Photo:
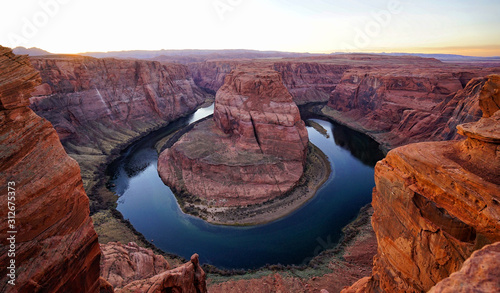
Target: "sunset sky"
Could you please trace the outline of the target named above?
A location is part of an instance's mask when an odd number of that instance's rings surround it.
[[[93,0],[24,0],[20,1],[3,1],[0,13],[0,44],[6,46],[36,47],[56,53],[75,53],[93,51],[183,49],[247,49],[329,53],[341,51],[354,52],[390,52],[445,53],[478,56],[500,56],[500,0],[444,0],[440,1],[430,0],[248,0]]]

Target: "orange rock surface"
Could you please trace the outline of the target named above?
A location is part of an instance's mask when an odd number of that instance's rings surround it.
[[[469,259],[466,260],[459,271],[452,274],[447,278],[441,281],[427,292],[432,293],[449,293],[482,292],[500,292],[500,242],[498,242],[493,244],[486,246],[480,250],[474,252]]]
[[[233,206],[260,203],[281,195],[291,190],[302,176],[308,141],[307,132],[298,110],[277,72],[268,68],[243,67],[229,74],[223,87],[218,91],[215,104],[214,119],[200,123],[193,130],[182,136],[178,142],[159,156],[158,171],[163,181],[174,189],[209,200],[213,204],[221,206]]]
[[[5,192],[0,198],[0,205],[6,210],[9,202],[15,203],[15,222],[9,227],[7,221],[0,222],[0,261],[2,269],[0,292],[98,292],[100,284],[99,279],[99,266],[100,250],[89,214],[88,198],[84,192],[78,164],[66,154],[52,125],[28,108],[30,93],[40,81],[38,72],[34,70],[26,56],[15,56],[8,48],[0,47],[0,145],[0,184]],[[8,284],[9,278],[5,272],[5,268],[13,258],[15,262],[15,287]],[[15,235],[15,258],[8,257],[8,250],[13,248],[7,240],[10,235]],[[15,199],[7,195],[7,186],[14,187]],[[18,231],[8,235],[8,231]]]

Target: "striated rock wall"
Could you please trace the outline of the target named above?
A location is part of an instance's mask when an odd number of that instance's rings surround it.
[[[313,102],[327,102],[330,96],[330,93],[340,81],[344,72],[352,66],[346,62],[345,64],[330,64],[313,58],[312,60],[302,59],[284,59],[287,61],[281,61],[278,59],[264,60],[238,60],[216,61],[210,61],[199,63],[193,63],[188,65],[194,80],[196,84],[215,93],[221,88],[224,83],[225,76],[227,75],[240,64],[245,65],[259,63],[265,66],[269,66],[280,73],[282,77],[283,83],[288,90],[297,105]]]
[[[475,90],[485,82],[484,78],[472,80],[463,90],[460,79],[452,72],[427,68],[417,71],[411,71],[405,68],[400,70],[390,69],[379,69],[370,71],[357,69],[346,72],[340,83],[333,92],[324,113],[333,115],[360,130],[368,133],[379,141],[388,149],[410,143],[431,140],[448,140],[457,138],[455,127],[460,123],[476,121],[482,116],[476,100],[472,99]]]
[[[500,76],[488,76],[475,91],[474,98],[479,102],[484,115],[479,122],[462,124],[458,126],[459,133],[466,136],[466,140],[455,142],[432,142],[412,144],[390,151],[385,159],[377,163],[375,170],[376,189],[373,194],[372,204],[375,211],[372,220],[378,243],[378,253],[374,260],[373,274],[371,278],[362,280],[344,292],[380,292],[420,292],[428,290],[437,283],[459,269],[472,252],[487,244],[500,241],[500,111],[493,113],[500,88],[495,82]]]
[[[38,114],[51,122],[56,130],[67,152],[81,164],[85,187],[89,192],[94,173],[112,151],[141,135],[189,113],[206,100],[208,95],[196,86],[190,76],[187,67],[177,64],[163,64],[158,62],[135,60],[101,59],[78,56],[31,57],[31,62],[41,75],[42,83],[33,94],[30,107]]]
[[[233,206],[260,203],[286,193],[293,188],[302,175],[306,155],[308,139],[304,123],[300,118],[298,109],[283,84],[279,73],[268,68],[251,66],[241,68],[227,75],[224,86],[217,93],[213,121],[205,121],[186,134],[171,148],[164,151],[159,157],[158,172],[165,183],[174,189],[212,201],[216,205],[226,205]]]
[[[6,212],[9,202],[15,203],[15,222],[10,223],[15,227],[8,227],[8,221],[0,222],[0,261],[2,268],[0,291],[5,292],[98,292],[100,284],[99,279],[99,268],[100,250],[89,214],[89,202],[82,185],[79,166],[76,161],[67,156],[60,142],[56,132],[48,121],[38,116],[28,108],[30,93],[40,81],[39,73],[34,70],[26,56],[15,56],[9,48],[0,47],[0,145],[0,185],[4,191],[0,199],[0,205]],[[8,285],[7,264],[11,265],[11,260],[15,260],[15,286]],[[15,257],[9,257],[8,252],[13,248],[9,236],[15,236]],[[7,186],[13,187],[12,194],[7,194]],[[17,231],[17,234],[8,234],[8,231]]]

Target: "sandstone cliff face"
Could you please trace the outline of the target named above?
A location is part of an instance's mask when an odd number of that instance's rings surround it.
[[[6,210],[9,202],[15,203],[15,220],[14,227],[8,227],[8,221],[0,222],[1,239],[0,254],[0,263],[5,264],[2,270],[0,292],[99,292],[99,266],[100,250],[89,214],[88,199],[83,189],[79,166],[74,160],[67,156],[52,125],[28,108],[30,93],[40,81],[39,74],[33,68],[26,56],[15,56],[8,48],[0,47],[0,145],[0,185],[4,187],[5,194],[0,197],[0,205]],[[9,278],[4,270],[13,258],[15,262],[16,286],[7,285]],[[7,257],[11,244],[7,239],[10,235],[15,235],[15,258]],[[7,195],[7,186],[14,187],[15,199]],[[17,231],[17,234],[8,234],[8,231]]]
[[[158,172],[165,183],[178,191],[183,191],[211,201],[217,205],[244,205],[263,202],[283,194],[291,189],[301,177],[305,160],[308,140],[304,123],[300,118],[298,109],[284,86],[278,73],[268,68],[258,67],[245,67],[234,71],[226,77],[225,85],[217,92],[213,121],[205,121],[186,134],[171,148],[164,151],[160,156],[158,164]]]
[[[475,99],[480,100],[483,117],[479,122],[460,125],[457,130],[463,135],[468,136],[466,140],[458,142],[433,142],[412,144],[392,150],[375,168],[376,189],[374,190],[372,204],[375,210],[372,221],[378,242],[378,253],[374,260],[373,274],[371,278],[362,280],[345,292],[377,292],[381,290],[388,292],[420,292],[428,290],[437,283],[459,269],[472,252],[489,243],[500,241],[500,151],[500,112],[491,113],[495,110],[494,101],[498,99],[498,88],[494,91],[494,85],[499,76],[489,76],[476,92]]]
[[[77,56],[54,56],[52,57],[33,57],[31,61],[42,77],[42,84],[38,87],[31,99],[31,108],[38,114],[50,121],[54,126],[67,152],[81,164],[84,183],[90,183],[88,179],[92,179],[93,173],[97,168],[114,149],[147,132],[191,112],[207,98],[206,94],[194,84],[185,65],[163,64],[158,62],[133,60],[103,59]],[[89,191],[91,187],[87,184],[85,188]]]

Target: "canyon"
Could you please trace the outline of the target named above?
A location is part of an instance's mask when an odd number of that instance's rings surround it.
[[[243,116],[245,109],[237,105],[240,98],[224,88],[224,80],[232,80],[237,93],[239,85],[229,73],[242,64],[263,67],[271,80],[283,82],[276,92],[288,91],[287,104],[311,104],[313,112],[370,135],[390,151],[385,159],[377,164],[373,197],[373,230],[365,224],[367,238],[357,239],[360,247],[328,265],[329,273],[312,278],[283,277],[286,271],[260,278],[209,285],[210,292],[235,292],[259,288],[265,292],[284,291],[315,292],[326,288],[333,291],[362,279],[344,292],[450,291],[467,277],[469,286],[479,286],[482,280],[490,280],[487,286],[498,286],[498,276],[480,270],[481,266],[497,267],[500,210],[499,165],[499,76],[500,68],[445,64],[434,59],[380,56],[360,54],[257,60],[220,60],[182,65],[155,61],[108,59],[74,56],[26,57],[13,55],[8,48],[0,47],[0,129],[2,144],[0,186],[16,181],[16,206],[18,229],[16,265],[23,273],[18,274],[19,292],[62,291],[111,292],[114,285],[116,292],[179,290],[187,292],[206,292],[205,276],[196,254],[185,264],[172,269],[165,258],[135,244],[106,243],[100,248],[89,212],[89,201],[85,193],[92,193],[91,210],[107,210],[109,202],[103,204],[103,166],[131,141],[192,111],[217,91],[225,94],[210,127],[201,130],[206,134],[209,130],[255,152],[260,131],[254,132],[247,120],[240,124],[231,115]],[[7,264],[7,223],[3,221],[0,261]],[[305,148],[299,131],[294,155],[302,165],[305,155]],[[262,82],[254,71],[245,81],[249,90],[257,91]],[[274,155],[283,153],[272,142],[263,147]],[[295,108],[287,106],[293,113],[287,123],[297,124]],[[364,270],[349,269],[349,259]],[[369,263],[376,247],[377,251],[372,270]],[[1,196],[1,204],[7,206],[7,197]],[[230,139],[230,133],[238,133],[238,139]],[[41,213],[40,206],[48,207]],[[372,252],[359,255],[364,250]]]
[[[40,72],[42,82],[31,95],[30,107],[39,115],[50,121],[56,130],[65,149],[81,166],[85,189],[94,200],[94,188],[99,180],[96,173],[108,163],[108,158],[135,139],[176,119],[185,115],[204,103],[210,96],[196,86],[189,76],[189,72],[185,66],[176,64],[160,64],[159,62],[135,60],[101,59],[72,55],[53,55],[45,57],[30,57],[32,65]]]

